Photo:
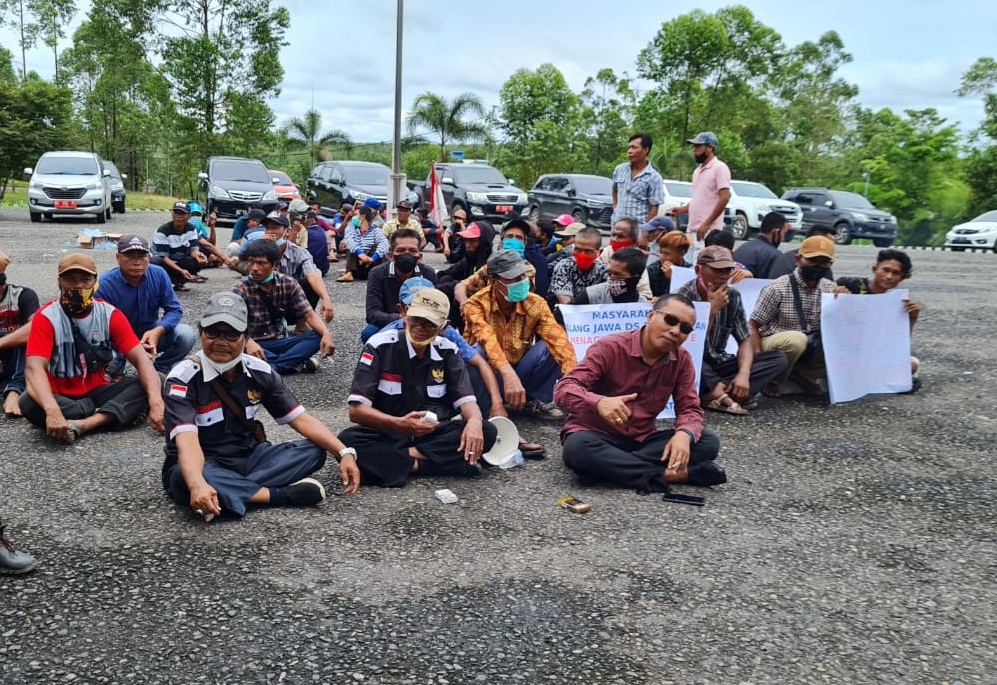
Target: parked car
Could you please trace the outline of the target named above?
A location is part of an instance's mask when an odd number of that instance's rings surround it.
[[[321,212],[328,217],[334,215],[343,203],[361,203],[370,198],[374,198],[386,205],[390,180],[390,168],[383,164],[359,161],[334,161],[320,163],[314,167],[307,180],[308,198],[315,198],[321,203]],[[417,194],[407,190],[405,199],[414,205],[418,202]]]
[[[518,188],[495,168],[484,164],[439,163],[435,165],[445,202],[451,214],[457,207],[465,209],[471,220],[480,219],[505,222],[510,214],[523,215],[527,207],[527,194]],[[418,194],[418,203],[428,205],[429,172],[425,183],[414,182],[410,184]]]
[[[678,207],[686,205],[690,202],[692,194],[692,184],[689,182],[667,179],[663,180],[663,201],[658,210],[658,215],[668,215],[671,210]],[[682,214],[677,217],[676,227],[684,231],[688,224],[688,214]],[[643,216],[639,219],[643,220]]]
[[[792,229],[799,229],[802,218],[801,206],[794,202],[781,199],[765,185],[759,183],[746,181],[731,181],[730,198],[726,210],[731,218],[730,229],[736,239],[747,240],[753,232],[757,233],[765,215],[771,212],[777,212],[783,215]]]
[[[871,238],[877,247],[889,247],[895,240],[898,228],[896,218],[890,213],[877,209],[863,196],[853,192],[820,188],[792,188],[783,195],[783,199],[797,203],[802,211],[802,227],[807,230],[816,225],[834,228],[836,244],[848,245],[855,238]]]
[[[601,229],[612,229],[612,179],[600,176],[583,174],[547,174],[538,178],[534,186],[528,194],[529,217],[531,221],[554,218],[563,214],[571,214],[577,222]]]
[[[126,210],[126,190],[123,181],[127,179],[127,174],[120,173],[116,165],[112,162],[106,160],[102,163],[104,168],[109,174],[109,185],[111,193],[111,206],[114,213],[124,214]]]
[[[198,174],[199,184],[198,200],[201,197],[200,189],[204,190],[204,202],[208,214],[215,213],[219,219],[234,220],[248,211],[248,204],[257,205],[267,212],[275,210],[277,202],[277,195],[272,178],[264,164],[259,160],[238,157],[219,156],[209,158],[204,171]]]
[[[962,251],[968,248],[990,248],[997,254],[997,210],[992,210],[978,216],[968,222],[954,226],[946,235],[945,246],[954,251]]]
[[[29,177],[28,200],[31,222],[40,222],[43,216],[49,220],[58,215],[93,216],[97,223],[102,223],[111,218],[111,195],[109,175],[98,155],[91,152],[69,151],[44,152],[34,168],[25,168],[24,173]]]
[[[288,201],[301,198],[300,188],[299,184],[293,182],[289,175],[283,171],[270,169],[268,172],[271,176],[278,199]]]

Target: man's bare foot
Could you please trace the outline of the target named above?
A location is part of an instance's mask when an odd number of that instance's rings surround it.
[[[19,403],[20,393],[16,391],[9,391],[4,398],[4,415],[10,418],[21,418],[22,414],[19,408]]]

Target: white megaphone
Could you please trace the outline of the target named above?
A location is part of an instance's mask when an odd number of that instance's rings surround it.
[[[522,464],[524,460],[522,453],[519,449],[520,439],[518,430],[513,422],[505,417],[494,417],[488,420],[497,428],[497,437],[492,449],[481,457],[489,464],[506,469]]]

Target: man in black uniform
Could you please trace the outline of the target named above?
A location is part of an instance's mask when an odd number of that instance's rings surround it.
[[[327,451],[337,457],[346,494],[358,491],[360,474],[355,461],[355,451],[345,445],[319,421],[308,414],[269,363],[245,353],[248,319],[246,303],[234,293],[216,293],[211,297],[200,321],[200,352],[174,366],[164,386],[167,438],[162,476],[164,487],[174,503],[186,505],[209,521],[223,512],[238,517],[244,516],[249,504],[277,506],[315,505],[325,499],[324,486],[308,476],[324,466]],[[289,425],[306,439],[271,445],[253,418],[262,406],[281,425]]]
[[[413,473],[423,475],[475,476],[480,473],[479,458],[491,449],[496,439],[494,424],[484,422],[462,360],[455,344],[438,335],[446,325],[450,304],[443,292],[426,287],[415,294],[405,316],[404,330],[384,330],[372,336],[363,349],[348,399],[350,420],[360,425],[342,431],[339,439],[357,449],[357,461],[365,483],[387,487],[402,487]],[[463,415],[463,424],[451,420],[458,411]]]

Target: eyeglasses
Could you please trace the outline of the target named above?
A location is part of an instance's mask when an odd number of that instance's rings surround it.
[[[210,340],[215,340],[222,338],[229,342],[237,342],[243,335],[243,333],[230,329],[224,329],[208,327],[209,328],[202,328],[201,331],[204,336]]]
[[[694,326],[686,322],[682,321],[677,317],[671,314],[655,311],[656,314],[662,315],[666,324],[671,327],[678,326],[680,331],[683,335],[689,335],[694,330]]]

